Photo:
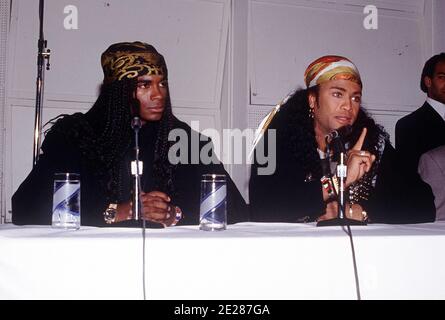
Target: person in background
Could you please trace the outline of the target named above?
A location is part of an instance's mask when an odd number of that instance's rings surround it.
[[[434,195],[434,199],[436,210],[436,221],[445,221],[445,145],[441,146],[433,149],[426,152],[420,157],[418,170],[422,180],[429,184],[431,187]]]
[[[411,188],[422,179],[430,185],[434,194],[436,208],[440,209],[443,196],[441,191],[433,180],[437,180],[432,175],[434,172],[440,175],[440,171],[434,163],[432,157],[437,160],[439,159],[437,150],[425,156],[421,168],[419,161],[423,154],[431,150],[439,147],[445,145],[445,53],[443,52],[430,58],[425,64],[422,71],[420,82],[420,89],[427,94],[426,101],[420,108],[398,120],[395,132],[396,149],[398,156],[398,162],[403,168],[404,175],[408,177],[411,182],[406,187]],[[439,211],[436,214],[436,220],[441,215]],[[420,172],[423,176],[418,176]]]
[[[395,138],[395,146],[407,174],[415,175],[418,171],[419,160],[422,154],[432,149],[445,145],[445,53],[441,53],[430,58],[424,65],[420,81],[420,89],[427,94],[425,103],[418,109],[397,121],[396,125]]]

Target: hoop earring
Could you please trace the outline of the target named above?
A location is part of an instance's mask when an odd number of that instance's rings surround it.
[[[309,118],[313,119],[314,117],[314,110],[311,106],[309,109]]]

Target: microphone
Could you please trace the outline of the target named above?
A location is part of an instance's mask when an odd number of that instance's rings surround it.
[[[139,115],[140,105],[140,103],[138,99],[134,98],[131,102],[131,114],[132,118],[131,123],[131,128],[134,130],[138,130],[142,127],[142,123]]]
[[[133,130],[137,130],[141,128],[142,124],[142,123],[141,119],[137,116],[133,117],[131,123],[131,127]]]
[[[336,218],[320,221],[317,222],[317,226],[335,226],[358,225],[366,225],[367,223],[363,221],[354,220],[346,217],[345,208],[345,185],[347,173],[347,166],[345,162],[346,149],[343,140],[349,136],[352,132],[352,126],[347,125],[334,130],[325,136],[326,142],[327,158],[326,156],[327,161],[322,161],[322,166],[323,174],[330,173],[331,152],[330,151],[332,147],[335,155],[339,156],[337,163],[337,175],[339,183],[339,188],[337,196],[338,208],[338,214]]]
[[[336,139],[339,138],[343,139],[349,136],[352,132],[352,127],[351,125],[347,125],[345,126],[338,128],[340,129],[334,130],[332,132],[325,136],[325,138],[327,142],[331,142]]]

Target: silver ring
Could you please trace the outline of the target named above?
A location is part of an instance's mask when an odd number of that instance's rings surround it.
[[[366,155],[366,151],[360,151],[359,154],[361,156],[365,156]]]

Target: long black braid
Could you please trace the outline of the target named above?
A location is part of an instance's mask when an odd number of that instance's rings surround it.
[[[288,148],[292,150],[297,162],[302,164],[306,177],[321,178],[321,172],[322,172],[318,153],[316,152],[317,146],[314,129],[313,120],[310,116],[310,108],[308,102],[308,90],[299,89],[291,97],[281,108],[279,113],[283,113],[283,117],[287,118],[283,135],[288,138],[287,140]]]
[[[177,196],[177,191],[174,187],[174,174],[177,166],[170,163],[168,159],[168,152],[170,148],[174,143],[174,141],[168,141],[168,133],[174,128],[174,123],[177,121],[172,112],[171,102],[169,92],[166,99],[164,112],[160,122],[157,139],[155,145],[155,153],[153,170],[153,174],[155,178],[155,186],[157,190],[162,191],[173,197]]]
[[[133,79],[123,79],[102,86],[100,95],[94,105],[86,114],[78,113],[59,119],[48,132],[48,138],[53,134],[61,134],[75,146],[78,146],[81,156],[81,161],[95,176],[110,203],[126,199],[123,183],[123,167],[127,165],[123,160],[125,155],[131,147],[132,139],[131,119],[137,80]],[[159,126],[158,135],[155,144],[155,153],[153,173],[156,188],[169,194],[174,194],[174,171],[175,167],[168,162],[168,152],[170,144],[168,140],[168,133],[173,128],[175,119],[172,112],[169,95],[166,100],[165,110]]]

